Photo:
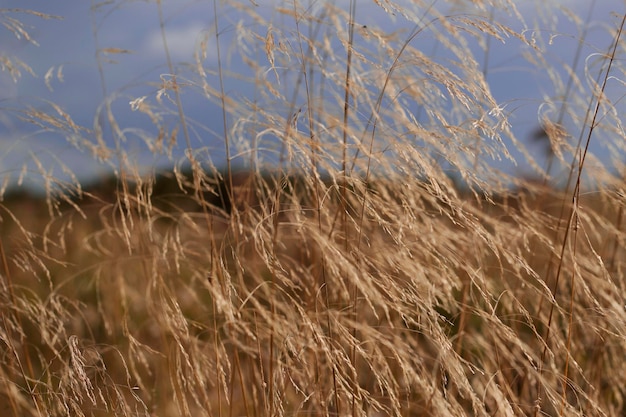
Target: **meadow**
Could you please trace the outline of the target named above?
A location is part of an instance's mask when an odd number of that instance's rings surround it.
[[[155,81],[154,93],[131,99],[127,110],[142,113],[154,126],[140,135],[151,150],[172,157],[170,170],[144,170],[123,150],[128,131],[117,124],[119,115],[105,96],[95,127],[79,126],[58,106],[46,113],[31,107],[12,115],[64,136],[71,143],[113,166],[113,175],[95,183],[46,175],[47,170],[21,172],[43,184],[37,194],[16,184],[3,186],[0,207],[0,342],[0,413],[9,416],[621,416],[626,414],[626,308],[623,151],[624,15],[614,15],[613,24],[602,26],[613,42],[558,69],[545,65],[550,43],[523,23],[514,0],[461,2],[457,13],[445,14],[428,3],[376,1],[378,13],[404,16],[415,23],[415,30],[390,32],[354,21],[362,2],[282,2],[273,10],[282,17],[270,23],[253,1],[230,2],[255,25],[238,25],[234,44],[221,44],[220,1],[214,0],[214,21],[198,46],[195,63],[181,65],[167,58],[167,76]],[[546,147],[542,154],[515,134],[515,111],[494,97],[489,86],[487,57],[496,41],[517,44],[536,71],[548,73],[556,93],[539,106],[537,142]],[[222,111],[224,165],[212,161],[209,148],[198,144],[199,121],[188,119],[183,96],[191,90]],[[255,87],[254,99],[225,92],[228,79],[243,79]],[[23,36],[29,30],[3,9],[5,28]],[[234,73],[226,64],[226,51],[248,65],[246,75]],[[582,46],[590,21],[569,15],[581,31],[570,35]],[[441,51],[431,55],[416,45],[424,35],[435,39]],[[24,71],[27,65],[3,56],[3,71]],[[525,163],[532,170],[522,175],[501,167]],[[593,155],[595,144],[609,150],[610,158]],[[163,29],[162,3],[144,5],[156,9]],[[215,66],[204,61],[210,48],[217,57]],[[171,156],[176,147],[183,149],[183,157]],[[107,5],[94,2],[93,14]]]

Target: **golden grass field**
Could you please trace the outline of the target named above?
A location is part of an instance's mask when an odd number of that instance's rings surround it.
[[[588,153],[587,143],[602,139],[610,149],[623,147],[622,115],[603,92],[608,80],[624,78],[622,16],[613,30],[614,46],[604,52],[598,83],[573,83],[566,120],[543,119],[543,140],[549,141],[554,164],[564,167],[558,179],[547,169],[540,175],[520,176],[498,171],[486,156],[508,157],[508,146],[519,146],[522,154],[540,161],[513,136],[508,119],[485,85],[478,58],[466,55],[460,32],[472,38],[511,36],[530,45],[539,58],[544,49],[489,18],[489,9],[514,10],[513,3],[475,1],[476,15],[437,16],[432,32],[457,57],[445,66],[411,46],[418,34],[384,34],[371,27],[368,48],[353,43],[354,1],[346,12],[327,2],[315,13],[297,2],[286,3],[282,13],[297,22],[293,32],[266,24],[256,35],[244,27],[240,38],[263,49],[264,61],[251,61],[263,106],[234,100],[223,92],[221,68],[193,68],[198,88],[219,103],[228,119],[249,122],[260,132],[270,132],[278,139],[279,165],[252,160],[244,171],[227,164],[222,170],[203,160],[204,150],[188,147],[185,161],[158,175],[142,172],[118,150],[108,148],[97,129],[84,131],[85,147],[114,162],[116,174],[96,185],[47,179],[44,195],[33,195],[21,188],[5,190],[0,205],[0,377],[0,415],[14,416],[626,416],[626,315],[624,177]],[[153,96],[134,104],[155,123],[154,147],[168,138],[191,144],[176,75]],[[227,155],[252,147],[239,123],[232,124],[224,141]],[[29,117],[53,129],[75,133],[70,115],[31,113]],[[425,120],[419,122],[407,112],[406,99],[425,108]],[[298,107],[291,95],[307,102],[299,123],[290,117]],[[176,128],[162,122],[161,110],[178,116]],[[329,49],[331,36],[338,36],[344,49]],[[105,119],[113,124],[115,114],[104,106]],[[170,74],[188,70],[170,63]],[[298,83],[277,84],[276,75]],[[241,2],[242,10],[253,15],[255,9]],[[308,30],[321,28],[319,37]]]

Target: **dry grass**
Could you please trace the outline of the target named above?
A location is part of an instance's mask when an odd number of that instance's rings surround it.
[[[199,47],[195,66],[178,66],[168,58],[169,72],[153,95],[138,98],[131,106],[152,119],[155,132],[143,135],[153,151],[167,153],[177,142],[186,148],[186,159],[164,178],[144,175],[123,150],[123,132],[108,101],[100,108],[117,145],[108,147],[102,124],[91,130],[80,128],[60,108],[20,114],[42,127],[67,134],[69,141],[116,166],[117,175],[109,186],[91,188],[41,175],[48,197],[39,199],[5,196],[1,206],[1,308],[0,410],[4,416],[137,416],[382,416],[541,415],[620,416],[626,414],[626,329],[623,176],[592,157],[588,144],[597,141],[617,153],[624,145],[621,114],[606,85],[622,89],[624,47],[621,16],[610,29],[614,44],[587,66],[588,79],[561,79],[562,70],[544,66],[547,49],[540,39],[497,22],[497,16],[519,17],[513,1],[472,1],[471,13],[441,14],[418,1],[408,9],[382,1],[377,13],[420,14],[414,32],[391,33],[355,22],[356,0],[344,8],[324,3],[285,2],[277,10],[285,27],[270,22],[247,1],[234,5],[249,22],[237,27],[236,43],[224,46],[218,18]],[[543,130],[536,137],[550,144],[548,169],[510,129],[515,118],[490,94],[484,57],[471,54],[479,45],[488,56],[491,43],[503,39],[520,47],[538,71],[547,71],[563,99],[544,102]],[[223,110],[224,149],[230,160],[223,172],[212,165],[209,148],[194,145],[201,126],[186,117],[183,94],[192,89]],[[520,154],[542,175],[535,181],[496,170],[492,157],[514,159]],[[253,84],[255,99],[224,93],[232,77]],[[229,73],[222,55],[227,48],[250,66],[245,74]],[[436,39],[443,53],[430,56],[416,45],[424,35]],[[202,54],[219,46],[217,65],[207,65]],[[247,161],[246,171],[236,172],[234,162]],[[22,63],[6,67],[15,78]]]

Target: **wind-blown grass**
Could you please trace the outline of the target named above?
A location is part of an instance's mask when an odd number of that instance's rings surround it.
[[[380,1],[377,13],[403,15],[416,23],[412,32],[391,32],[356,21],[360,4],[281,2],[272,21],[250,1],[227,6],[215,1],[212,29],[199,45],[195,65],[177,65],[168,57],[168,72],[153,95],[134,97],[129,108],[149,116],[155,130],[141,135],[155,153],[184,148],[184,156],[163,176],[145,174],[124,149],[128,128],[119,124],[108,97],[93,129],[80,128],[60,108],[53,112],[17,111],[38,125],[65,134],[75,146],[88,150],[117,169],[111,183],[97,187],[43,175],[46,197],[37,200],[5,192],[1,208],[1,339],[5,349],[1,364],[0,406],[4,415],[298,416],[623,415],[626,411],[626,317],[624,273],[623,184],[620,161],[601,163],[590,153],[595,140],[621,156],[624,140],[619,102],[613,98],[623,78],[623,17],[609,28],[614,44],[585,62],[585,78],[547,66],[547,48],[536,33],[524,27],[513,2],[473,2],[451,14],[419,1],[409,7]],[[536,70],[548,73],[560,97],[540,105],[540,139],[550,143],[546,161],[514,133],[515,113],[492,95],[488,81],[490,47],[500,40],[519,46]],[[222,171],[211,159],[211,148],[197,142],[201,124],[187,117],[184,94],[190,89],[221,109],[227,163]],[[228,6],[238,9],[242,20],[232,44],[225,44],[219,12]],[[537,175],[521,176],[498,168],[497,159],[529,164]],[[255,88],[250,97],[225,92],[234,78]],[[249,67],[234,74],[222,52],[228,50]],[[440,50],[429,55],[418,43],[428,35]],[[216,63],[206,64],[207,49],[220,47]],[[155,2],[158,13],[168,52],[161,1]],[[109,129],[115,138],[111,147],[104,134]],[[106,5],[94,5],[94,17]]]

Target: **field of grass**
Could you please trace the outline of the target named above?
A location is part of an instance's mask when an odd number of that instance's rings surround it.
[[[354,21],[360,2],[284,2],[277,10],[285,27],[269,23],[248,0],[236,6],[256,24],[238,28],[237,44],[220,46],[218,9],[225,6],[216,0],[213,39],[199,45],[196,66],[169,64],[169,77],[152,96],[137,97],[131,105],[154,122],[153,150],[167,153],[167,143],[185,148],[185,157],[160,174],[143,171],[125,154],[115,112],[104,104],[100,121],[109,127],[78,128],[68,113],[30,111],[18,115],[57,133],[116,167],[112,177],[95,185],[43,176],[44,194],[33,195],[17,186],[4,190],[0,207],[0,414],[14,416],[626,416],[626,302],[623,152],[626,137],[619,105],[625,81],[623,26],[626,15],[617,15],[609,28],[613,43],[593,56],[563,67],[586,66],[585,77],[543,65],[547,47],[526,28],[517,30],[493,19],[501,14],[517,20],[516,2],[473,0],[462,13],[447,15],[416,1],[410,7],[381,0],[379,13],[421,17],[413,32],[386,32]],[[484,58],[470,53],[477,44],[484,55],[501,39],[521,45],[529,61],[552,76],[558,100],[544,102],[538,139],[549,145],[544,159],[514,134],[515,114],[491,95]],[[192,88],[223,111],[225,165],[214,166],[206,149],[194,146],[196,121],[187,120],[181,94]],[[239,53],[251,72],[256,97],[238,100],[223,91],[229,73],[220,52]],[[517,175],[497,168],[499,159],[522,162],[534,167],[534,175]],[[430,56],[415,45],[423,35],[435,39],[445,53]],[[219,46],[217,66],[203,65],[203,48]],[[597,159],[590,150],[597,141],[612,153],[612,161]],[[5,71],[23,68],[3,56]],[[244,168],[235,168],[236,155],[246,155]],[[117,145],[109,145],[102,132],[110,130]],[[583,32],[590,22],[573,19]],[[144,5],[161,11],[161,1]],[[271,147],[273,158],[261,157]]]

